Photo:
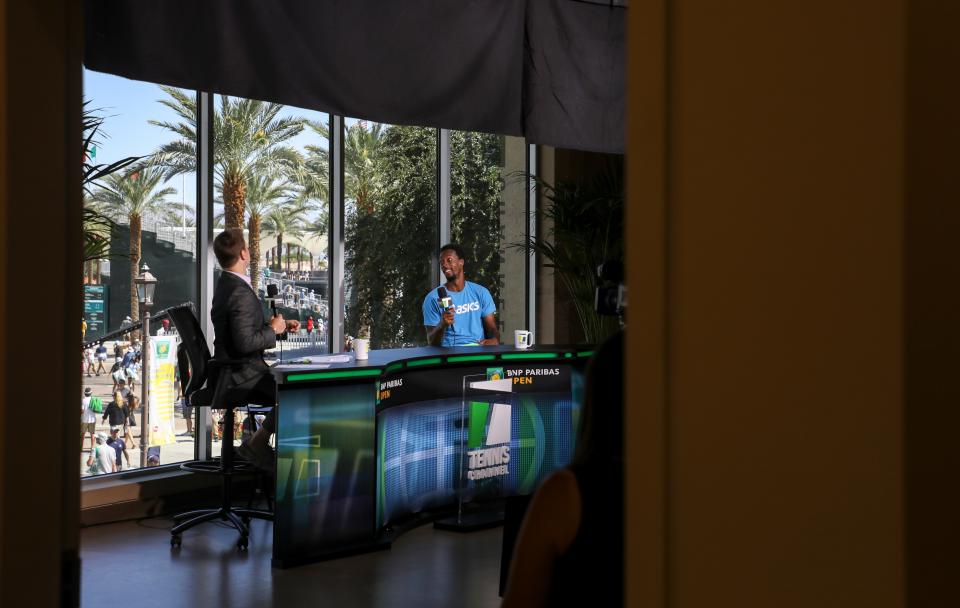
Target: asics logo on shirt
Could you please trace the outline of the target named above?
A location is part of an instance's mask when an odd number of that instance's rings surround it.
[[[475,301],[470,303],[460,305],[455,308],[455,312],[458,314],[463,314],[469,312],[476,311],[480,311],[480,305],[478,301]]]

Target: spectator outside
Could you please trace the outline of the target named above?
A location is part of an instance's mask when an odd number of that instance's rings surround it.
[[[82,318],[82,341],[86,340],[85,339],[85,336],[88,326],[86,321],[85,318]]]
[[[137,401],[132,391],[128,389],[123,389],[127,392],[120,391],[121,397],[123,401],[122,409],[124,414],[123,436],[126,444],[135,450],[137,446],[133,439],[131,428],[137,424],[134,412],[137,406]]]
[[[106,346],[101,342],[96,349],[95,354],[98,364],[96,371],[96,375],[98,376],[102,373],[107,373],[104,367],[104,362],[106,361],[108,352]]]
[[[115,450],[106,444],[107,437],[101,433],[96,433],[96,443],[87,460],[88,472],[93,475],[116,472],[116,459]]]
[[[84,350],[85,370],[87,377],[91,377],[91,374],[95,371],[96,359],[93,347],[89,347]]]
[[[122,359],[117,357],[110,371],[113,382],[112,391],[117,391],[121,383],[125,383],[126,378],[126,374],[122,364]]]
[[[115,454],[116,471],[122,470],[122,460],[125,459],[127,464],[127,468],[130,469],[130,461],[124,440],[119,435],[122,427],[111,426],[110,437],[106,440],[106,444],[114,450]]]
[[[124,400],[123,395],[120,390],[114,392],[114,398],[107,406],[102,416],[102,421],[107,421],[112,429],[115,427],[122,431],[126,415],[123,409]]]
[[[186,424],[186,431],[178,435],[182,436],[194,436],[193,423],[193,409],[190,404],[189,397],[183,395],[181,398],[181,412]]]
[[[139,372],[139,354],[136,354],[132,349],[126,354],[130,355],[129,360],[125,355],[124,372],[129,390],[135,390],[135,385]]]
[[[147,467],[158,466],[160,463],[160,454],[161,446],[156,446],[148,448],[147,461]]]
[[[99,397],[92,396],[92,390],[89,386],[84,389],[84,396],[82,399],[81,412],[81,450],[84,450],[83,445],[88,432],[90,436],[90,447],[91,452],[95,446],[96,430],[95,430],[97,415],[99,412],[95,408],[99,407],[102,411],[102,403]]]

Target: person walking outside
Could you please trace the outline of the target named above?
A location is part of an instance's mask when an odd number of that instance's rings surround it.
[[[126,378],[126,374],[122,365],[120,358],[117,358],[114,363],[110,371],[111,376],[113,380],[113,386],[111,390],[114,392],[120,388],[120,384],[125,382]]]
[[[86,463],[88,467],[88,473],[92,475],[102,474],[116,472],[115,452],[111,447],[106,445],[107,437],[101,433],[96,433],[96,444],[92,450]]]
[[[308,317],[306,323],[306,329],[309,339],[311,346],[315,346],[315,335],[313,334],[314,326],[314,321],[312,315]]]
[[[135,414],[135,410],[137,406],[137,400],[134,394],[130,390],[125,396],[121,390],[121,395],[123,398],[123,404],[122,408],[125,415],[123,429],[123,436],[126,444],[133,449],[138,448],[133,438],[131,428],[137,425]]]
[[[122,430],[126,416],[123,408],[124,402],[124,396],[119,390],[114,392],[113,400],[106,406],[102,416],[102,421],[108,422],[111,428],[116,427]]]
[[[107,347],[103,345],[102,341],[94,353],[97,358],[97,366],[96,373],[98,376],[102,373],[104,374],[108,372],[103,367],[103,362],[107,360]]]
[[[140,355],[132,351],[127,354],[131,355],[129,359],[125,357],[123,365],[128,387],[131,391],[135,390],[135,385],[138,378]]]
[[[103,407],[100,398],[92,395],[92,389],[89,387],[85,387],[81,408],[81,450],[84,451],[83,445],[88,432],[90,436],[90,450],[92,451],[95,446],[96,424],[97,415],[102,412]]]
[[[116,472],[122,470],[122,462],[125,458],[128,470],[131,466],[129,457],[124,440],[119,435],[122,427],[112,426],[110,432],[110,436],[106,441],[106,445],[113,449],[115,453]]]
[[[91,377],[95,367],[95,363],[96,359],[93,347],[89,347],[84,350],[85,371],[87,377]]]

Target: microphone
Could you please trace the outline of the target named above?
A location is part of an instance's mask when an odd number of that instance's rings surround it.
[[[276,284],[269,284],[267,287],[267,300],[269,301],[273,316],[277,316],[277,308],[276,303],[279,292],[278,288]],[[287,333],[285,330],[282,334],[278,335],[277,339],[282,341],[287,339]]]
[[[437,290],[437,293],[439,300],[440,305],[443,310],[447,310],[453,308],[453,303],[452,298],[448,295],[447,291],[444,286],[440,286]],[[451,328],[453,325],[451,323]]]

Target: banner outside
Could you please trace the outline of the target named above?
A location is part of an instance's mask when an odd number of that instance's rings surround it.
[[[149,420],[150,429],[149,447],[175,444],[174,403],[176,398],[174,385],[176,369],[177,336],[153,336],[149,337],[150,359]]]

